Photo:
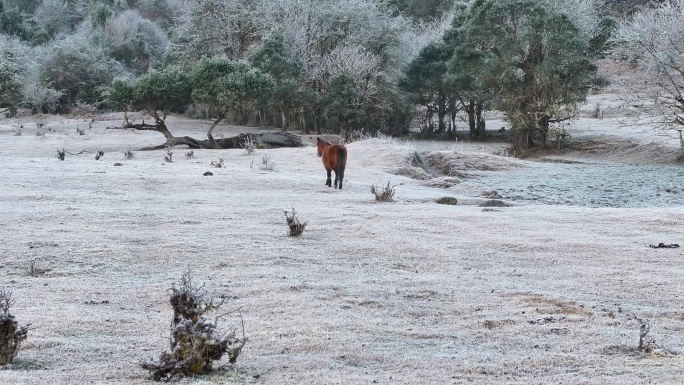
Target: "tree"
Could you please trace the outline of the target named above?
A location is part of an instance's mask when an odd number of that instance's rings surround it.
[[[266,133],[255,135],[248,134],[214,141],[201,141],[188,136],[176,137],[168,129],[165,122],[168,115],[173,112],[180,112],[192,101],[193,89],[191,76],[178,66],[168,66],[160,69],[151,69],[145,74],[130,84],[120,80],[114,81],[109,91],[109,101],[112,106],[131,106],[132,110],[143,111],[154,119],[154,124],[146,123],[128,124],[124,127],[161,132],[167,140],[161,145],[145,148],[143,150],[159,149],[179,145],[186,145],[191,148],[239,148],[247,136],[268,145],[296,147],[303,145],[297,136]],[[225,94],[227,98],[235,97],[237,105],[246,105],[252,101],[253,90],[258,89],[261,81],[271,82],[270,77],[254,75],[256,70],[252,69],[246,71],[238,71],[222,76],[222,80],[213,84],[206,77],[198,85],[207,89],[195,94],[204,98],[208,101],[213,100],[220,102]],[[209,61],[205,62],[206,71],[199,71],[194,74],[202,73],[208,76],[217,68],[221,70],[220,61]],[[223,85],[233,88],[224,94],[211,94]],[[234,88],[235,84],[243,88],[244,92]],[[229,61],[230,65],[236,64]],[[242,65],[238,63],[238,68]]]
[[[171,134],[166,125],[165,121],[169,113],[180,110],[188,105],[191,101],[192,88],[190,78],[181,68],[172,66],[160,69],[151,69],[145,74],[129,85],[119,80],[113,82],[109,94],[110,104],[117,106],[130,105],[133,110],[141,110],[154,119],[154,124],[143,123],[139,124],[131,124],[127,126],[135,129],[156,131],[162,133],[166,139],[166,144],[153,148],[162,148],[182,144],[197,148],[200,147],[196,140],[188,137],[176,137]]]
[[[419,22],[423,22],[438,18],[444,13],[448,12],[453,4],[454,0],[380,0],[380,3],[390,8],[394,13],[404,15],[413,19]]]
[[[450,105],[449,101],[453,99],[451,79],[447,72],[447,64],[453,55],[453,48],[441,42],[431,44],[422,49],[420,54],[406,69],[404,77],[400,82],[400,87],[413,95],[415,104],[423,106],[427,109],[427,120],[425,129],[427,134],[433,132],[432,116],[437,113],[438,119],[438,132],[446,131],[445,119]]]
[[[262,2],[254,0],[190,0],[190,13],[183,17],[170,50],[171,56],[182,64],[191,66],[198,62],[202,57],[213,57],[224,56],[232,60],[239,60],[246,59],[251,49],[256,46],[267,32],[269,24],[265,22],[259,8]]]
[[[7,35],[16,36],[27,42],[35,45],[43,43],[48,40],[48,35],[44,29],[38,24],[30,14],[23,11],[16,7],[8,7],[0,6],[0,32]]]
[[[362,107],[358,102],[359,94],[353,80],[349,76],[341,75],[332,79],[330,90],[325,96],[326,114],[327,118],[337,122],[345,140],[350,141],[351,133],[355,128],[358,128],[365,118],[365,112]]]
[[[217,148],[216,142],[212,134],[214,128],[225,118],[227,113],[233,110],[240,114],[258,104],[266,104],[272,96],[275,87],[275,83],[271,76],[266,74],[246,63],[234,62],[225,58],[216,58],[212,59],[202,59],[192,74],[193,89],[192,96],[194,101],[208,105],[216,111],[217,117],[208,130],[207,135],[211,148]]]
[[[682,130],[684,126],[684,0],[676,0],[653,9],[645,9],[635,14],[632,19],[621,24],[613,40],[616,47],[615,55],[620,58],[628,60],[640,70],[645,84],[653,85],[651,89],[632,90],[641,99],[648,98],[664,109],[659,118],[655,118],[656,122],[662,124],[667,128]],[[682,150],[684,150],[684,141],[682,141]]]
[[[165,53],[169,43],[166,33],[158,26],[149,20],[145,19],[136,10],[127,10],[106,19],[104,26],[104,35],[110,56],[137,73],[143,73],[156,62],[160,61]],[[102,22],[97,19],[97,23]]]
[[[497,94],[513,133],[513,150],[516,154],[534,144],[533,139],[539,138],[545,148],[550,123],[572,119],[577,104],[584,101],[590,89],[603,85],[597,74],[597,67],[592,63],[596,51],[591,49],[588,36],[581,34],[578,28],[565,14],[549,10],[543,0],[478,0],[472,8],[465,29],[466,42],[478,53],[483,70],[479,76],[484,83],[498,88]]]
[[[4,109],[0,113],[5,112],[11,117],[16,115],[18,106],[22,99],[21,88],[21,83],[19,79],[19,70],[11,52],[7,51],[0,57],[0,109]]]
[[[287,130],[290,125],[290,116],[295,108],[302,103],[302,98],[299,80],[304,65],[298,60],[289,56],[286,52],[283,40],[282,30],[278,30],[262,42],[264,43],[250,56],[250,63],[263,72],[272,76],[276,84],[273,101],[276,109],[280,110],[282,122],[282,129]]]

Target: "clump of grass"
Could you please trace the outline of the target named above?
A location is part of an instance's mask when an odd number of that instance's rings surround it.
[[[18,353],[21,343],[26,339],[30,325],[19,327],[18,323],[10,312],[10,308],[15,302],[12,297],[12,293],[4,289],[0,289],[0,366],[5,365],[12,364]]]
[[[190,159],[194,158],[194,151],[190,150],[192,151],[189,151],[185,153],[186,159]]]
[[[65,159],[66,154],[66,150],[65,149],[59,150],[58,148],[57,153],[57,158],[62,161],[66,160]]]
[[[153,379],[159,381],[168,381],[175,377],[189,377],[202,374],[207,374],[213,370],[213,363],[227,356],[229,364],[234,364],[246,342],[243,318],[239,315],[242,331],[242,338],[236,337],[236,328],[227,332],[218,332],[217,327],[218,320],[228,314],[239,313],[239,310],[223,314],[216,317],[213,323],[204,317],[209,313],[218,311],[224,303],[226,297],[215,293],[209,293],[203,285],[197,286],[193,281],[190,269],[181,276],[178,287],[174,286],[170,289],[171,293],[170,302],[173,312],[170,335],[170,352],[163,352],[158,361],[140,362],[141,367],[149,371]]]
[[[124,153],[124,157],[129,160],[134,159],[135,156],[134,153],[131,152],[133,151],[127,150]]]
[[[395,194],[395,189],[396,185],[391,186],[389,180],[385,187],[375,185],[371,186],[371,191],[375,196],[375,201],[386,202],[392,202]]]
[[[262,158],[262,163],[260,167],[261,171],[274,171],[275,163],[273,162],[271,157],[267,155],[263,155]]]
[[[221,168],[225,167],[224,163],[224,159],[220,157],[218,161],[213,161],[209,164],[212,164],[210,165],[217,168]]]
[[[303,223],[299,221],[296,212],[293,207],[291,213],[287,211],[284,211],[286,217],[286,221],[289,228],[289,235],[295,237],[300,236],[304,231],[307,224],[306,222]]]
[[[98,160],[104,155],[104,151],[102,150],[98,150],[96,154],[95,159]]]
[[[168,150],[167,148],[167,153],[165,154],[164,161],[168,163],[172,163],[173,161],[172,159],[173,153],[170,148]]]
[[[14,131],[14,136],[21,136],[23,133],[23,125],[18,128],[12,131]]]
[[[81,127],[77,127],[76,131],[77,131],[78,134],[82,136],[86,134],[85,131],[85,129]]]

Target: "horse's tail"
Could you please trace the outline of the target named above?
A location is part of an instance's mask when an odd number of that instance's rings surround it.
[[[337,168],[336,172],[339,177],[340,184],[343,179],[346,165],[347,157],[347,150],[344,146],[340,146],[337,151],[338,153],[338,157]]]

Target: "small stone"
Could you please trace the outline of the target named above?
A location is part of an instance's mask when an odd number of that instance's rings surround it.
[[[123,166],[123,164],[121,163],[114,163],[114,166]]]
[[[208,171],[204,173],[203,176],[213,176],[213,173],[209,171]]]

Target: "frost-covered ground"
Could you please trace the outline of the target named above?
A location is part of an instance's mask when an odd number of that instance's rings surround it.
[[[13,368],[0,371],[0,384],[149,383],[148,375],[135,364],[166,349],[171,312],[167,290],[190,265],[196,280],[230,297],[229,306],[241,308],[249,341],[233,369],[183,383],[343,384],[548,383],[679,384],[684,372],[683,249],[652,249],[650,243],[684,243],[683,167],[671,163],[679,142],[672,132],[660,133],[647,128],[622,128],[613,120],[580,119],[569,131],[579,152],[549,152],[542,161],[501,158],[502,144],[411,142],[373,139],[350,144],[344,190],[325,188],[325,173],[313,148],[258,150],[252,157],[241,150],[195,150],[193,159],[185,159],[186,149],[175,148],[172,163],[164,163],[164,151],[136,152],[133,160],[124,159],[123,151],[163,142],[160,134],[106,129],[120,121],[96,121],[90,129],[86,121],[47,116],[44,122],[52,131],[38,137],[33,120],[0,120],[0,285],[12,291],[17,301],[12,310],[20,322],[34,324]],[[170,128],[176,134],[202,138],[208,122],[172,118]],[[661,349],[649,354],[637,351],[640,324],[636,318],[653,321],[651,336]],[[294,208],[308,225],[301,238],[288,238],[283,211]],[[375,203],[369,186],[389,182],[396,187],[395,203]],[[497,195],[514,206],[484,209],[477,204]],[[459,198],[457,206],[439,205],[433,201],[446,195]],[[60,161],[55,157],[58,147],[74,153],[89,151]],[[34,278],[26,273],[31,261],[46,272]],[[259,169],[264,154],[276,165],[272,172]],[[223,126],[225,137],[247,129]],[[209,166],[222,157],[226,168]],[[93,155],[100,148],[106,153],[98,162]],[[411,162],[417,152],[425,168]]]

